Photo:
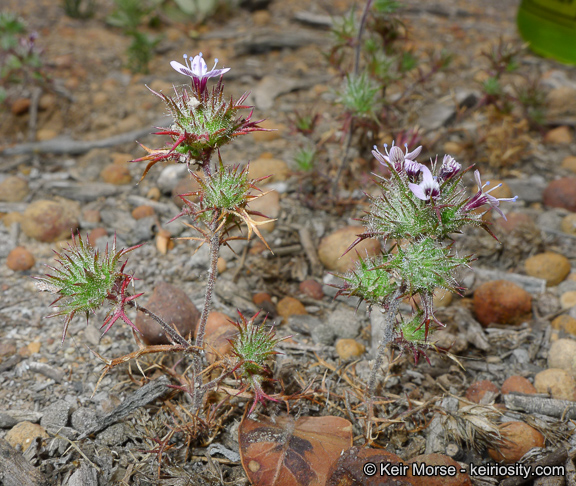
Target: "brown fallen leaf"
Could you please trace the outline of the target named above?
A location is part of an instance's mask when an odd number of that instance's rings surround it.
[[[256,486],[325,486],[327,479],[327,475],[332,464],[337,461],[341,453],[352,445],[352,425],[348,420],[335,416],[313,417],[302,417],[296,420],[289,416],[276,417],[275,420],[265,416],[260,416],[257,421],[244,417],[239,430],[239,441],[242,464],[252,484]]]
[[[409,486],[413,484],[407,476],[409,468],[405,465],[400,457],[385,450],[379,449],[352,447],[342,453],[338,460],[331,466],[326,486],[348,486],[352,485],[373,486]],[[366,470],[365,464],[370,464]],[[379,468],[383,465],[384,469]]]

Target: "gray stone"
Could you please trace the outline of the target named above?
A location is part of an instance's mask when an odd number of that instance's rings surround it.
[[[98,421],[98,415],[96,411],[85,407],[81,407],[76,410],[72,415],[71,419],[72,427],[76,430],[82,433],[87,430],[91,429],[97,425]]]
[[[332,328],[335,334],[336,338],[349,339],[353,339],[358,336],[363,318],[363,315],[360,310],[356,313],[353,309],[342,306],[340,306],[328,317],[328,323]]]
[[[104,183],[93,182],[89,183],[76,183],[68,181],[51,181],[48,186],[47,189],[52,193],[65,198],[82,202],[91,202],[103,197],[111,197],[119,195],[124,189],[120,186]]]
[[[10,415],[3,413],[0,412],[0,428],[10,429],[11,428],[18,423],[18,421]]]
[[[97,436],[98,441],[101,445],[108,446],[115,446],[123,444],[127,440],[127,436],[124,425],[121,423],[117,423],[107,428]]]
[[[171,194],[172,190],[180,180],[187,172],[187,168],[185,164],[177,164],[175,165],[169,165],[163,168],[157,180],[158,187],[163,193],[167,194]]]
[[[311,335],[314,328],[322,324],[322,321],[316,317],[311,315],[291,315],[288,319],[288,325],[292,331],[305,335]]]
[[[528,178],[518,179],[519,178],[509,179],[504,179],[504,180],[510,188],[513,195],[518,195],[518,200],[528,204],[542,201],[542,195],[547,183],[543,177],[539,175],[534,175]]]
[[[43,410],[43,416],[39,424],[48,429],[60,428],[67,425],[71,408],[71,404],[64,400],[58,400]]]
[[[73,473],[68,482],[68,486],[98,486],[98,475],[97,470],[93,468],[84,463],[82,463],[80,468]]]
[[[313,341],[318,344],[328,345],[329,346],[333,345],[336,338],[336,335],[333,328],[329,324],[321,323],[313,328],[311,331],[311,336]]]

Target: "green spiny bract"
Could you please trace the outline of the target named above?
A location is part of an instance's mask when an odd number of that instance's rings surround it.
[[[359,259],[356,268],[341,277],[345,282],[340,288],[337,295],[354,296],[359,297],[370,305],[383,305],[386,298],[393,294],[397,287],[395,283],[391,278],[387,269],[381,267],[385,260],[385,256],[376,258]]]
[[[230,224],[237,224],[241,221],[248,227],[247,239],[254,232],[266,246],[270,249],[257,227],[273,220],[255,221],[252,216],[267,217],[261,213],[249,209],[248,204],[252,201],[267,194],[261,192],[255,184],[270,176],[253,179],[248,178],[248,165],[241,169],[237,166],[224,166],[220,157],[218,170],[208,178],[203,178],[192,172],[191,174],[200,186],[200,190],[190,193],[179,195],[185,205],[183,212],[173,219],[186,215],[206,223],[214,220],[219,223],[218,228],[223,228],[225,234]],[[198,203],[191,202],[186,196],[196,196],[200,199]],[[258,195],[251,194],[251,191],[259,191]],[[198,227],[189,225],[198,230],[203,233]]]
[[[248,319],[238,310],[240,319],[234,323],[238,329],[238,334],[232,342],[232,352],[238,359],[236,366],[240,379],[254,391],[255,400],[250,410],[250,414],[258,402],[263,403],[267,400],[278,401],[264,393],[262,383],[266,380],[270,380],[272,373],[267,363],[273,355],[278,354],[275,349],[277,344],[282,340],[277,338],[273,328],[267,330],[264,322],[256,326],[255,321],[259,313]]]
[[[235,137],[255,131],[261,131],[265,130],[257,125],[263,120],[251,121],[252,109],[245,118],[240,115],[239,111],[252,108],[243,104],[247,97],[247,92],[234,102],[233,98],[228,101],[223,98],[223,87],[221,79],[211,92],[207,89],[199,90],[193,84],[191,89],[184,87],[179,90],[175,88],[175,94],[172,98],[149,88],[151,92],[158,96],[166,103],[169,113],[174,118],[171,126],[154,134],[160,135],[167,135],[172,139],[166,148],[155,150],[142,146],[147,151],[148,155],[132,161],[135,162],[146,160],[150,161],[143,174],[143,179],[153,165],[162,160],[174,160],[178,162],[190,164],[196,162],[203,164],[210,159],[213,152],[230,141]]]
[[[83,313],[87,318],[109,300],[117,303],[121,301],[125,302],[124,291],[128,283],[132,281],[133,277],[123,272],[127,261],[121,263],[120,259],[138,246],[117,251],[115,238],[111,251],[107,249],[101,253],[93,248],[88,242],[84,243],[79,233],[77,237],[73,235],[72,243],[60,253],[56,252],[58,267],[47,266],[54,271],[53,275],[48,274],[44,277],[33,277],[38,280],[37,287],[42,291],[48,291],[59,296],[51,305],[58,303],[58,311],[47,317],[65,316],[62,339],[65,339],[69,323],[77,313]],[[105,324],[111,322],[109,317]]]

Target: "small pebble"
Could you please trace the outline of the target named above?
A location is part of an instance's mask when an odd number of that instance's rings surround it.
[[[543,193],[543,201],[545,205],[552,207],[557,207],[564,208],[572,212],[576,212],[576,177],[566,177],[551,181],[545,189]]]
[[[488,380],[480,380],[471,384],[468,388],[465,397],[469,401],[476,403],[492,403],[500,391],[497,385]],[[491,394],[490,398],[486,401],[482,401],[488,392]]]
[[[527,452],[536,447],[544,448],[545,438],[540,432],[523,422],[507,422],[499,426],[500,432],[505,442],[503,446],[501,446],[499,451],[488,449],[488,453],[493,460],[509,464],[518,462]]]
[[[108,234],[107,228],[99,227],[95,228],[89,233],[87,238],[90,245],[95,248],[97,245],[97,241],[99,238],[106,237]]]
[[[22,213],[21,213],[14,211],[15,212],[10,212],[5,215],[2,219],[3,224],[6,228],[10,228],[13,224],[18,223],[19,225],[22,221],[23,217]]]
[[[101,222],[101,214],[99,210],[93,209],[85,209],[82,213],[82,218],[85,222],[95,224]]]
[[[519,324],[524,321],[531,318],[532,304],[532,298],[530,294],[514,283],[504,280],[496,280],[487,282],[478,287],[474,293],[473,302],[475,314],[479,322],[486,328],[490,323],[507,324]]]
[[[348,360],[352,358],[360,357],[365,351],[365,346],[353,339],[340,339],[336,341],[335,348],[338,355],[342,360]]]
[[[556,145],[567,145],[572,143],[573,137],[571,130],[568,126],[559,126],[559,127],[549,130],[544,136],[543,140],[545,144]]]
[[[537,373],[534,380],[535,389],[540,393],[546,393],[550,394],[552,398],[564,400],[576,401],[576,380],[565,369],[551,368]]]
[[[0,201],[7,202],[20,202],[24,200],[29,192],[28,182],[20,177],[16,176],[9,176],[0,183]]]
[[[569,334],[576,336],[576,319],[568,315],[564,314],[555,318],[551,323],[552,328],[557,330],[561,330]]]
[[[6,262],[6,264],[12,271],[24,271],[28,270],[33,267],[35,263],[35,259],[33,255],[30,251],[23,247],[17,247],[9,252]]]
[[[25,421],[24,421],[17,424],[11,429],[7,433],[5,437],[6,441],[14,448],[20,447],[23,452],[28,448],[34,439],[38,437],[43,438],[48,438],[49,436],[45,429],[40,425]]]
[[[572,235],[576,235],[576,213],[571,213],[563,218],[561,222],[561,230],[565,233]]]
[[[576,341],[571,339],[559,339],[551,343],[548,353],[548,368],[557,368],[562,369],[568,372],[573,376],[576,376]]]
[[[576,291],[567,291],[562,294],[560,298],[560,302],[562,309],[568,309],[573,308],[576,304]]]
[[[107,183],[115,185],[124,185],[132,183],[132,177],[129,169],[126,165],[113,163],[108,165],[101,171],[100,175],[103,180]]]
[[[576,156],[568,156],[564,158],[562,162],[561,167],[569,170],[572,172],[576,173]]]
[[[11,111],[13,115],[18,116],[28,113],[32,101],[28,98],[18,98],[12,103],[11,107]]]
[[[274,182],[282,181],[287,179],[290,171],[287,164],[283,160],[271,158],[260,158],[249,163],[249,177],[252,179],[256,179],[267,176],[271,176],[256,184],[257,187]]]
[[[28,345],[28,349],[32,355],[33,354],[39,353],[42,343],[38,341],[34,341],[36,342],[29,343]]]
[[[525,263],[526,272],[530,276],[546,280],[548,286],[553,286],[558,284],[566,278],[570,272],[571,268],[570,261],[564,256],[560,254],[551,252],[545,252],[528,258]]]
[[[311,279],[307,279],[299,284],[299,289],[301,293],[306,295],[316,300],[322,300],[324,295],[322,288],[322,284],[321,284],[315,280]]]
[[[308,314],[303,304],[298,300],[292,297],[287,296],[280,300],[277,305],[276,309],[279,316],[283,317],[284,321],[288,319],[291,315],[301,315]]]
[[[160,197],[161,197],[161,193],[158,187],[151,187],[146,194],[146,197],[151,200],[155,201],[159,201]]]
[[[517,392],[527,394],[533,394],[537,393],[537,389],[534,386],[529,380],[521,376],[515,375],[506,379],[502,385],[501,390],[502,396],[512,392]]]
[[[231,319],[226,315],[220,312],[213,311],[208,314],[205,333],[206,357],[209,363],[212,364],[220,359],[224,356],[230,354],[232,350],[232,346],[231,342],[238,333],[238,328],[233,323]]]
[[[155,213],[154,208],[148,205],[140,205],[133,209],[131,213],[133,218],[137,220],[142,219],[147,217],[151,217],[155,216]]]

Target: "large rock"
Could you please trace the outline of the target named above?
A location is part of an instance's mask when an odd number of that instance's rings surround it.
[[[516,325],[531,317],[532,299],[530,294],[514,283],[504,280],[489,281],[476,289],[473,300],[475,313],[478,320],[483,326],[487,327],[490,323],[507,324]]]
[[[368,256],[374,257],[381,254],[381,246],[380,241],[373,239],[368,239],[364,240],[343,256],[344,253],[356,239],[358,234],[364,233],[365,229],[360,226],[350,226],[340,229],[323,238],[320,243],[318,249],[318,255],[321,262],[327,269],[339,272],[344,273],[352,269],[358,260],[358,255],[364,258]]]
[[[189,298],[184,291],[177,287],[165,282],[161,282],[155,286],[152,296],[145,305],[146,308],[160,317],[171,326],[175,325],[180,334],[185,338],[193,335],[200,317],[200,313],[194,304]],[[142,333],[141,339],[148,345],[171,344],[170,340],[160,325],[150,317],[139,312],[137,316],[135,324]]]
[[[53,242],[70,238],[72,232],[76,231],[79,224],[78,219],[79,213],[75,204],[65,204],[53,201],[45,200],[40,200],[34,202],[28,206],[23,214],[21,226],[22,230],[27,236],[43,242]]]

